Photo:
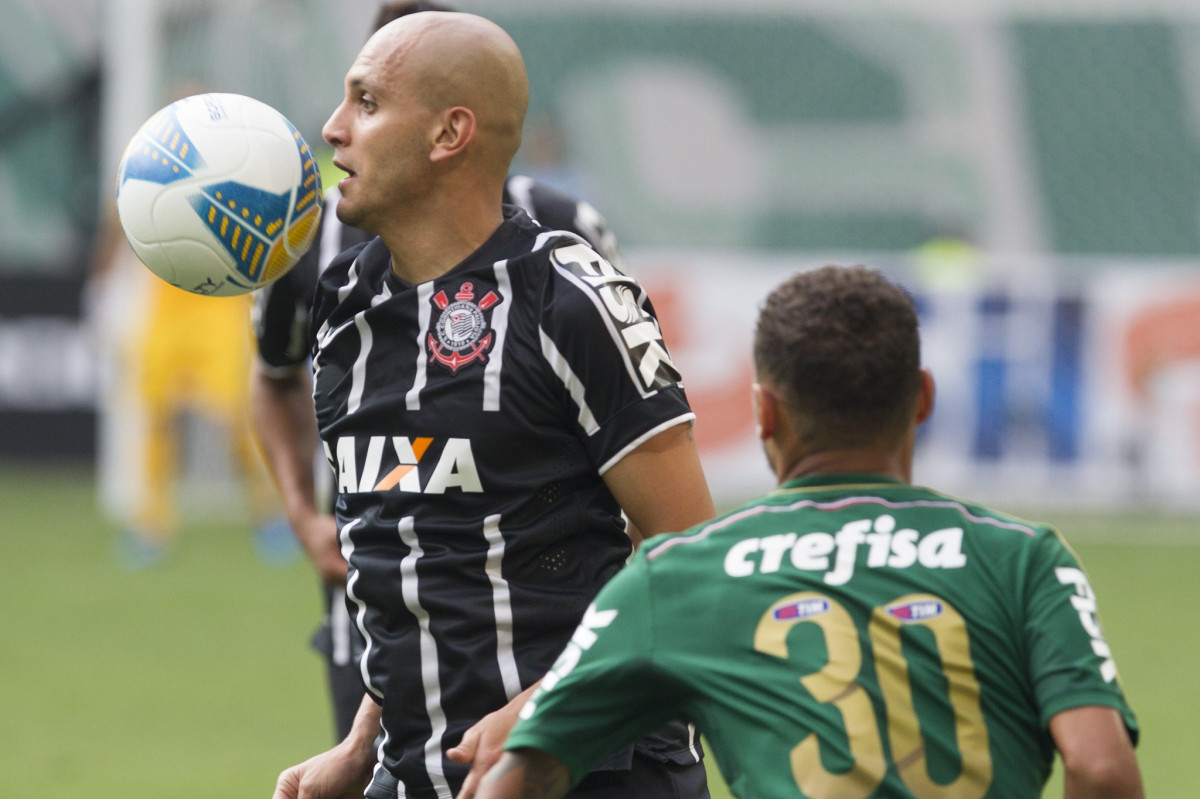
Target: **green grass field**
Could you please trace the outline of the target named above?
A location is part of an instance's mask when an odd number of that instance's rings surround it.
[[[332,735],[318,657],[307,646],[321,606],[315,579],[303,563],[274,570],[256,560],[247,530],[233,522],[189,525],[172,560],[154,570],[132,573],[115,566],[108,549],[115,532],[96,512],[92,477],[86,472],[9,467],[0,472],[0,796],[46,799],[267,799],[279,770],[329,745]],[[1139,755],[1149,795],[1162,799],[1193,799],[1200,787],[1191,758],[1200,746],[1200,685],[1192,669],[1200,659],[1200,592],[1194,587],[1200,567],[1200,518],[1042,514],[1061,526],[1083,558],[1101,599],[1102,619],[1143,730]],[[729,796],[718,783],[713,799]],[[1053,782],[1046,796],[1062,795]]]

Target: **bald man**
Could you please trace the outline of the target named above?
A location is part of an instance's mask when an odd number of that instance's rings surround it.
[[[681,530],[714,514],[691,434],[693,416],[645,292],[573,233],[541,227],[521,211],[497,201],[519,143],[529,89],[520,52],[505,31],[469,14],[421,12],[383,26],[364,46],[345,78],[345,97],[323,129],[342,171],[337,218],[376,236],[335,258],[318,282],[310,324],[317,426],[335,478],[338,536],[349,567],[347,602],[367,644],[360,666],[367,693],[349,736],[338,746],[280,774],[276,799],[350,796],[467,799],[500,750],[523,704],[568,642],[592,598],[629,557],[632,535]],[[675,723],[633,746],[611,753],[572,795],[610,799],[708,796],[694,729]]]
[[[318,277],[337,254],[374,237],[369,233],[341,223],[334,213],[341,195],[336,186],[325,188],[325,208],[314,243],[291,271],[255,294],[254,315],[257,356],[253,361],[251,379],[253,420],[261,450],[292,530],[321,578],[324,615],[311,644],[325,659],[327,687],[333,713],[335,742],[347,737],[364,695],[358,663],[363,643],[345,604],[346,562],[341,553],[332,511],[332,496],[324,475],[314,474],[313,459],[317,444],[317,432],[312,406],[312,384],[306,326]],[[510,173],[505,183],[502,203],[516,205],[545,226],[577,233],[611,264],[619,267],[622,262],[616,236],[601,213],[588,203],[532,177]],[[453,9],[429,0],[390,0],[381,4],[370,32],[409,14]]]

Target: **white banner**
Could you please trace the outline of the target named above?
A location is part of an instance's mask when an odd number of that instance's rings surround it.
[[[773,482],[755,434],[750,403],[753,325],[764,296],[790,273],[831,262],[868,264],[883,269],[914,292],[922,318],[923,358],[934,374],[938,389],[936,411],[919,435],[915,481],[976,500],[1026,506],[1115,507],[1153,504],[1176,509],[1200,507],[1200,269],[1195,265],[1040,264],[1026,261],[964,261],[952,270],[889,257],[827,259],[734,252],[643,251],[628,253],[628,265],[648,289],[660,315],[667,344],[685,379],[688,395],[698,416],[696,434],[709,482],[719,506],[729,506],[770,488]]]

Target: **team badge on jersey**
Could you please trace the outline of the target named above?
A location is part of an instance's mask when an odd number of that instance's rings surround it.
[[[427,339],[427,345],[432,358],[453,372],[475,361],[484,362],[494,342],[494,334],[489,328],[484,312],[501,302],[502,298],[493,291],[489,291],[476,303],[473,282],[463,282],[452,303],[444,291],[436,292],[431,301],[441,312]]]

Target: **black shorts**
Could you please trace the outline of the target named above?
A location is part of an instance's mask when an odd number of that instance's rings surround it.
[[[592,771],[566,796],[572,799],[708,799],[707,777],[703,762],[678,765],[660,761],[634,751],[630,770],[604,771]]]
[[[630,769],[598,771],[591,772],[567,795],[567,799],[709,799],[706,771],[702,762],[680,765],[668,763],[634,752]],[[366,799],[397,799],[398,781],[383,769],[377,769],[373,780],[365,794]]]

